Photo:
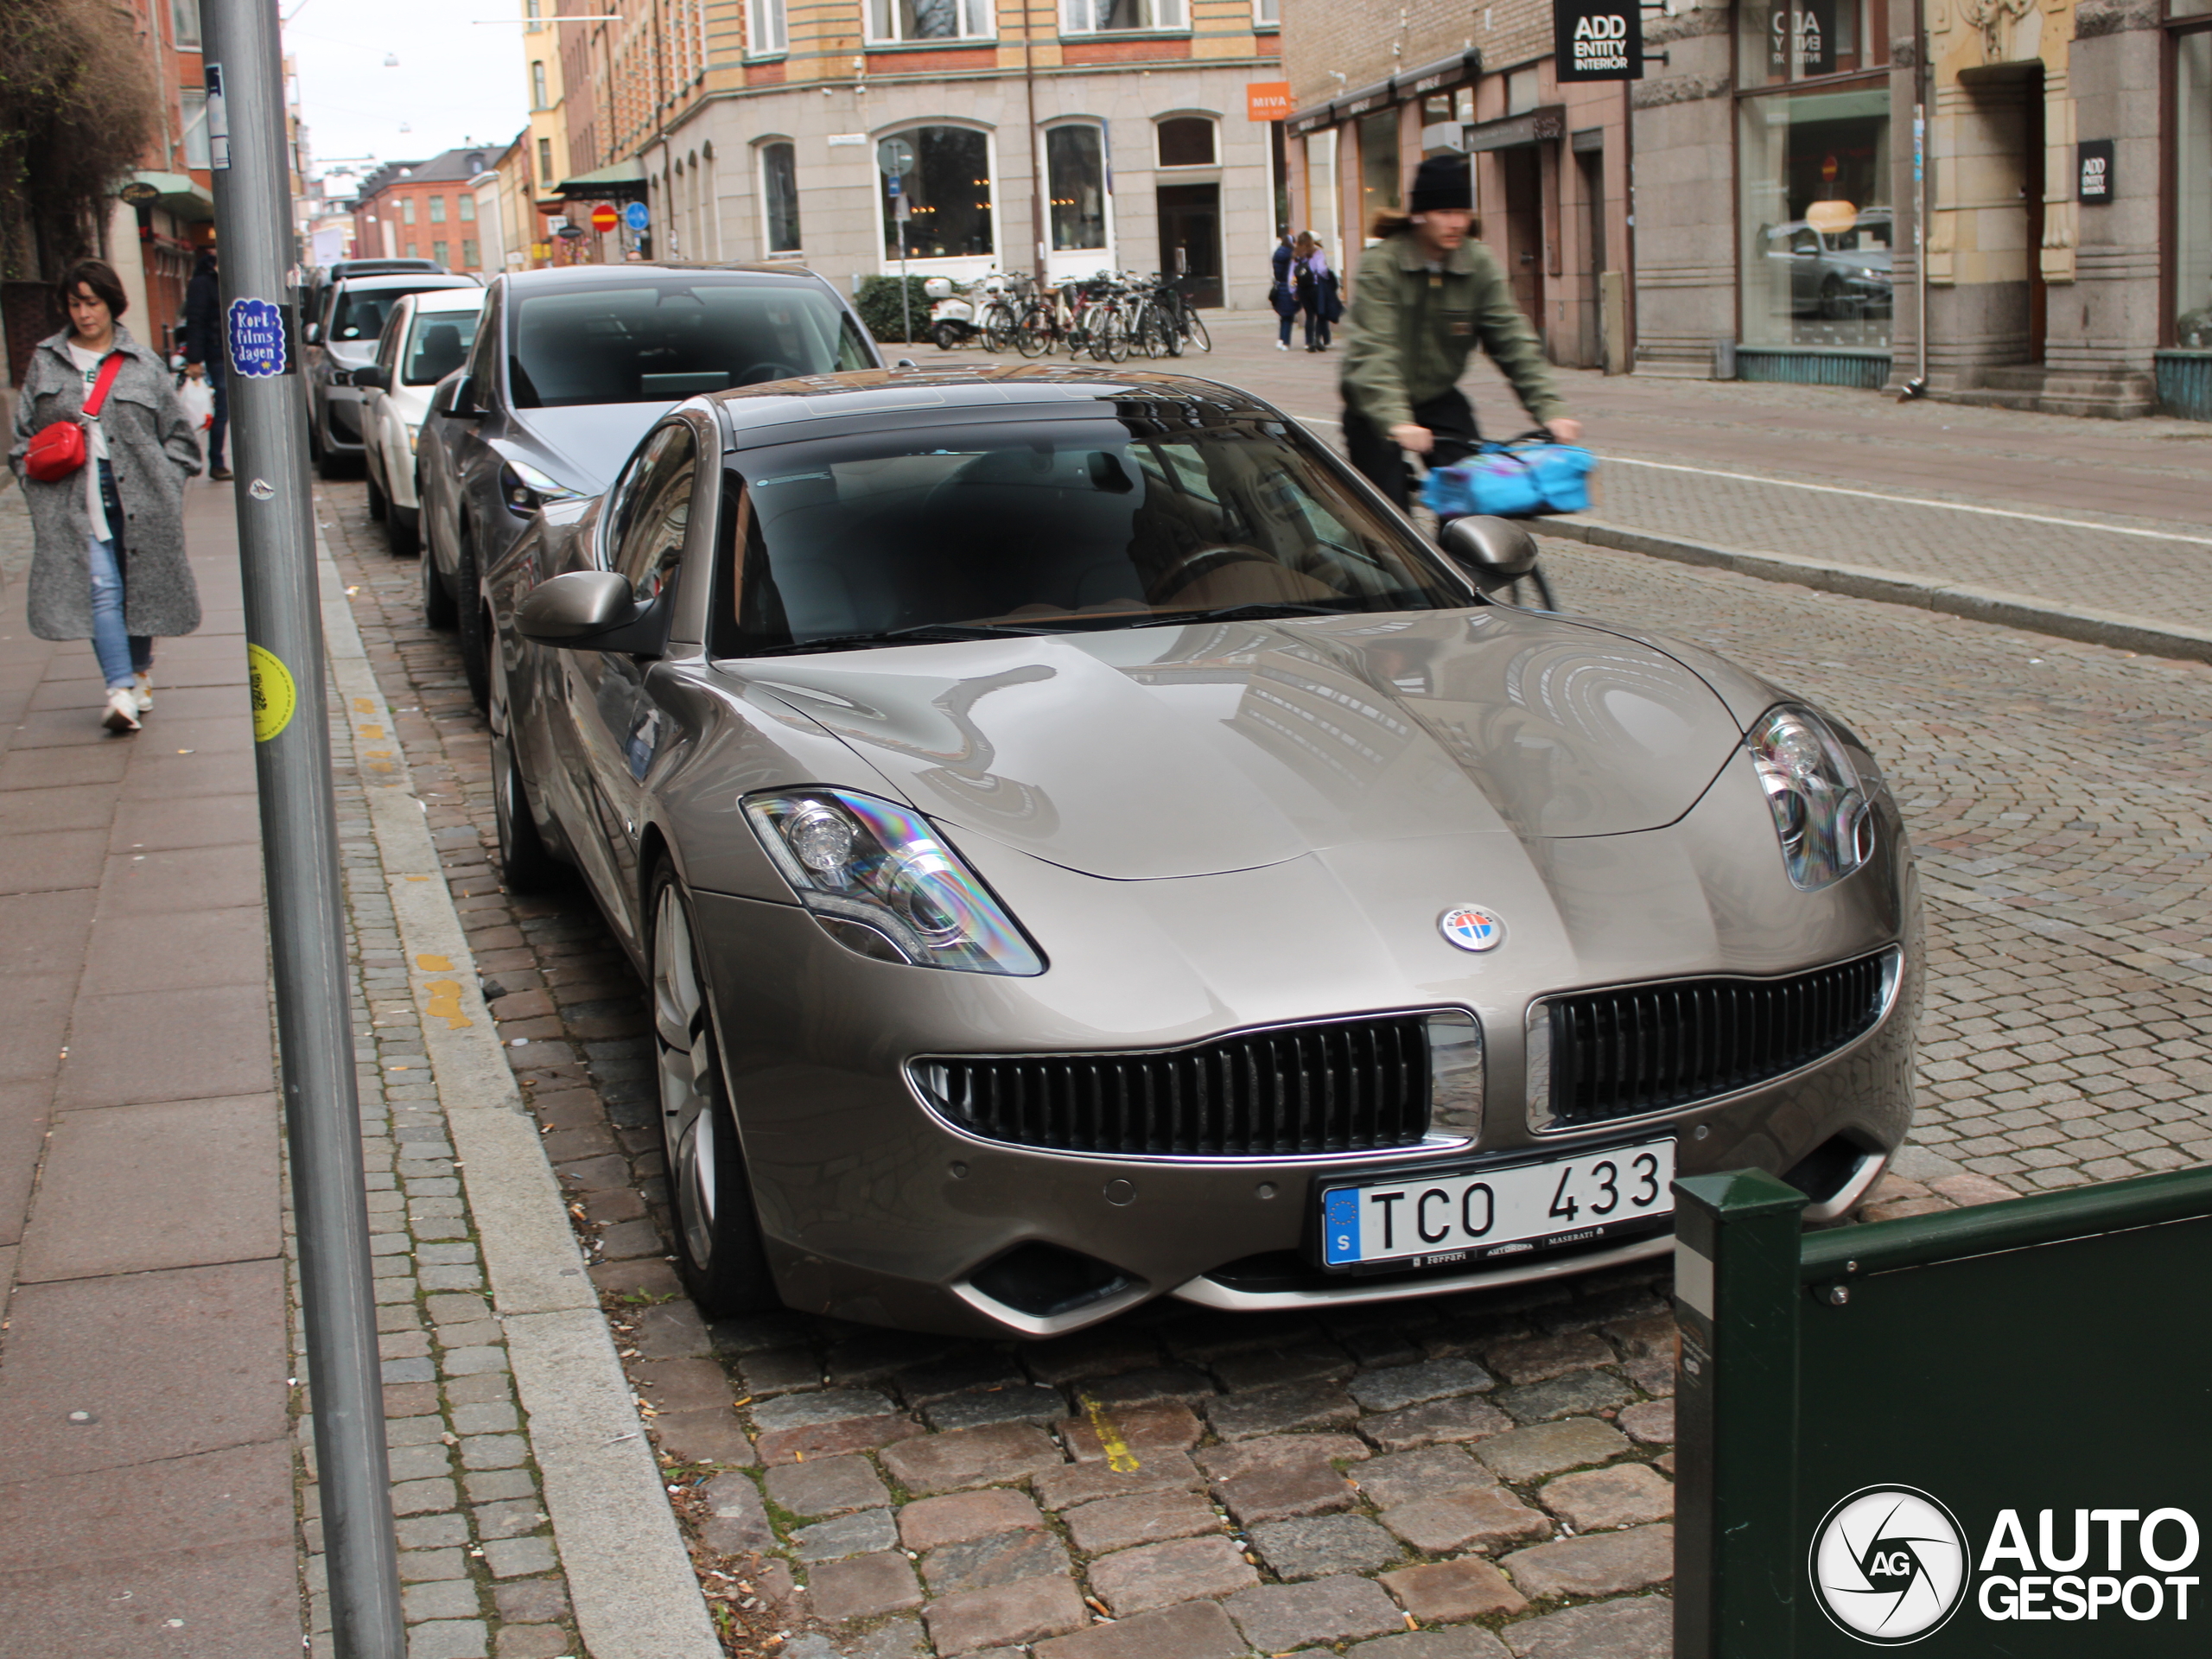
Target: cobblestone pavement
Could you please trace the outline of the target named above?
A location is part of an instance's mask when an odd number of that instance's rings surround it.
[[[334,709],[330,721],[351,960],[351,991],[392,1492],[410,1659],[549,1659],[577,1652],[568,1595],[508,1370],[505,1332],[490,1308],[474,1230],[429,1064],[390,890],[363,797],[367,774],[391,764],[374,752],[357,755],[352,722]],[[334,1653],[316,1490],[311,1477],[302,1482],[302,1503],[315,1656]],[[313,1417],[302,1409],[296,1424],[302,1468],[314,1469]],[[304,1374],[304,1331],[295,1317],[296,1363]],[[296,1251],[288,1205],[287,1227],[297,1308]]]
[[[702,1326],[670,1269],[641,989],[582,896],[508,897],[491,876],[487,748],[449,640],[420,626],[416,564],[391,559],[353,486],[319,498],[375,666],[392,702],[502,1033],[591,1248],[598,1281],[732,1650],[880,1659],[1033,1651],[1039,1659],[1190,1659],[1362,1643],[1367,1659],[1663,1655],[1669,1647],[1672,1336],[1663,1274],[1617,1274],[1562,1287],[1291,1319],[1232,1318],[1160,1303],[1096,1331],[1042,1345],[944,1341],[789,1313]],[[2212,1096],[2205,1093],[2201,865],[2212,683],[2205,671],[1591,549],[1547,548],[1567,602],[1707,642],[1831,704],[1885,756],[1921,842],[1933,899],[1921,1128],[1868,1213],[1896,1216],[2212,1156]]]

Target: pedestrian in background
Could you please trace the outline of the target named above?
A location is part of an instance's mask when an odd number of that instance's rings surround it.
[[[233,475],[225,464],[224,453],[227,425],[226,377],[222,350],[217,255],[211,247],[199,253],[185,298],[183,320],[183,353],[187,375],[205,379],[213,397],[213,410],[207,449],[208,477],[214,481],[229,481]]]
[[[1425,159],[1416,171],[1406,214],[1379,214],[1372,230],[1378,241],[1363,253],[1357,270],[1342,384],[1347,453],[1354,466],[1402,509],[1410,505],[1412,480],[1405,454],[1424,454],[1433,467],[1465,458],[1481,441],[1473,408],[1457,384],[1478,343],[1498,365],[1531,417],[1560,442],[1575,442],[1581,423],[1565,416],[1540,345],[1495,257],[1470,236],[1474,226],[1471,174],[1466,156],[1453,155]]]
[[[85,259],[70,267],[59,286],[71,326],[41,342],[31,356],[16,407],[10,457],[32,520],[35,547],[26,598],[33,635],[45,639],[92,639],[105,683],[104,724],[118,734],[137,731],[152,701],[153,637],[188,634],[198,628],[201,613],[182,536],[184,479],[200,471],[200,448],[166,364],[118,324],[128,304],[118,275],[105,263]],[[24,461],[35,435],[62,421],[85,427],[85,465],[64,478],[44,482],[28,475]],[[83,408],[111,359],[120,359],[96,418],[84,420]]]
[[[1309,232],[1300,232],[1294,245],[1294,274],[1298,303],[1304,320],[1305,346],[1309,353],[1325,351],[1331,343],[1332,309],[1336,298],[1336,280],[1320,242]]]
[[[1285,229],[1272,256],[1273,278],[1268,302],[1279,317],[1278,350],[1288,351],[1293,321],[1299,312],[1293,270],[1295,257],[1291,232]]]

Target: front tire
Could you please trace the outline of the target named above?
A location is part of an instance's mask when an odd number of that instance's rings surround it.
[[[531,811],[526,781],[523,777],[505,721],[492,739],[493,788],[499,869],[502,883],[511,893],[542,892],[563,885],[569,872],[546,847]]]
[[[957,324],[949,321],[941,321],[930,327],[930,337],[940,351],[948,352],[955,350],[963,340],[964,331]]]
[[[676,1222],[676,1258],[681,1275],[702,1317],[712,1319],[776,1306],[776,1297],[715,1041],[715,1026],[699,965],[690,903],[672,870],[664,865],[656,870],[652,892],[652,997],[664,1145]]]
[[[1186,311],[1184,335],[1185,340],[1201,353],[1211,353],[1211,343],[1204,321],[1194,310]]]
[[[478,709],[488,708],[490,652],[488,613],[482,601],[480,576],[473,534],[465,524],[461,534],[453,600],[459,632],[458,646],[468,689]]]
[[[389,509],[388,499],[384,490],[380,488],[374,467],[365,464],[368,517],[372,522],[385,521]]]
[[[425,625],[431,629],[443,631],[454,628],[458,620],[458,612],[453,594],[446,587],[431,550],[426,546],[421,556],[422,600]]]

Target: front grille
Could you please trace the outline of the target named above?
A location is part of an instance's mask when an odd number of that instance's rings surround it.
[[[1531,1038],[1548,1044],[1548,1058],[1532,1069],[1531,1116],[1537,1128],[1569,1128],[1643,1115],[1756,1085],[1806,1065],[1872,1029],[1884,1009],[1895,953],[1886,952],[1853,962],[1773,980],[1714,978],[1569,995],[1548,999],[1532,1011]]]
[[[1063,1055],[935,1058],[915,1061],[910,1070],[923,1096],[956,1125],[989,1140],[1067,1151],[1136,1156],[1287,1156],[1417,1146],[1428,1126],[1430,1086],[1426,1015],[1413,1014],[1259,1031],[1170,1050]]]

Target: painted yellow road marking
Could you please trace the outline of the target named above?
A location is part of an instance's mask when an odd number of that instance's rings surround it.
[[[425,1007],[425,1017],[445,1019],[450,1030],[472,1026],[474,1022],[461,1011],[461,986],[459,982],[452,980],[434,980],[427,982],[424,988],[428,995]]]
[[[1098,1438],[1109,1469],[1117,1473],[1136,1472],[1141,1465],[1110,1417],[1094,1397],[1086,1393],[1077,1397],[1092,1429]]]

